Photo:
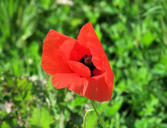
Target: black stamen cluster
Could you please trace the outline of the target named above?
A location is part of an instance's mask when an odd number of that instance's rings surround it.
[[[87,54],[83,56],[80,60],[80,62],[87,66],[90,70],[91,72],[91,76],[95,76],[93,74],[93,70],[96,68],[92,62],[92,56],[91,55],[87,55]]]

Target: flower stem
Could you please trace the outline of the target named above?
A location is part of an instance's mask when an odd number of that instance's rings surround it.
[[[96,112],[96,114],[98,117],[103,128],[105,128],[105,126],[103,120],[102,121],[101,117],[98,112],[96,108],[95,103],[94,101],[90,100],[91,103],[95,112]]]
[[[86,128],[86,118],[88,113],[94,110],[92,109],[90,109],[87,111],[86,112],[83,119],[83,128]]]

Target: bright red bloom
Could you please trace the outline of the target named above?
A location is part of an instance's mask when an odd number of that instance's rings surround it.
[[[77,93],[82,96],[84,96],[92,100],[95,100],[100,102],[110,100],[112,97],[114,75],[110,67],[109,62],[102,46],[98,39],[96,34],[91,23],[88,23],[82,27],[78,36],[78,39],[76,40],[52,30],[50,30],[46,37],[44,41],[43,47],[42,62],[42,66],[46,73],[52,75],[52,82],[54,87],[58,89],[67,88]]]

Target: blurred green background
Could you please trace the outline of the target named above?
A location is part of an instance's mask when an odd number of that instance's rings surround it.
[[[111,128],[167,128],[167,0],[77,0],[0,0],[0,128],[81,128],[84,114],[87,110],[91,108],[90,102],[86,98],[65,89],[58,90],[53,87],[49,76],[41,69],[41,58],[43,41],[50,28],[72,37],[76,38],[82,25],[90,21],[93,25],[110,61],[113,70],[115,74],[115,80],[113,96],[112,100],[102,103],[96,102],[97,108],[105,123],[106,127]],[[89,112],[87,119],[87,128],[101,128],[98,119],[94,112]]]

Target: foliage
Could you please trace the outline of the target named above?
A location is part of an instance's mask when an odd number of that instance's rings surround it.
[[[91,0],[61,0],[1,0],[0,3],[0,90],[0,127],[5,128],[81,128],[83,118],[85,111],[91,108],[89,100],[65,89],[58,90],[51,86],[50,78],[41,68],[40,57],[41,57],[43,41],[49,29],[54,29],[67,35],[76,38],[81,26],[89,21],[93,23],[98,36],[102,43],[109,59],[113,70],[115,74],[115,82],[113,96],[112,100],[102,103],[96,103],[99,112],[105,122],[106,127],[115,128],[167,128],[167,85],[167,32],[167,4],[166,0],[101,0],[103,1]],[[87,119],[87,128],[95,128],[100,127],[98,119],[94,112],[89,112]]]

